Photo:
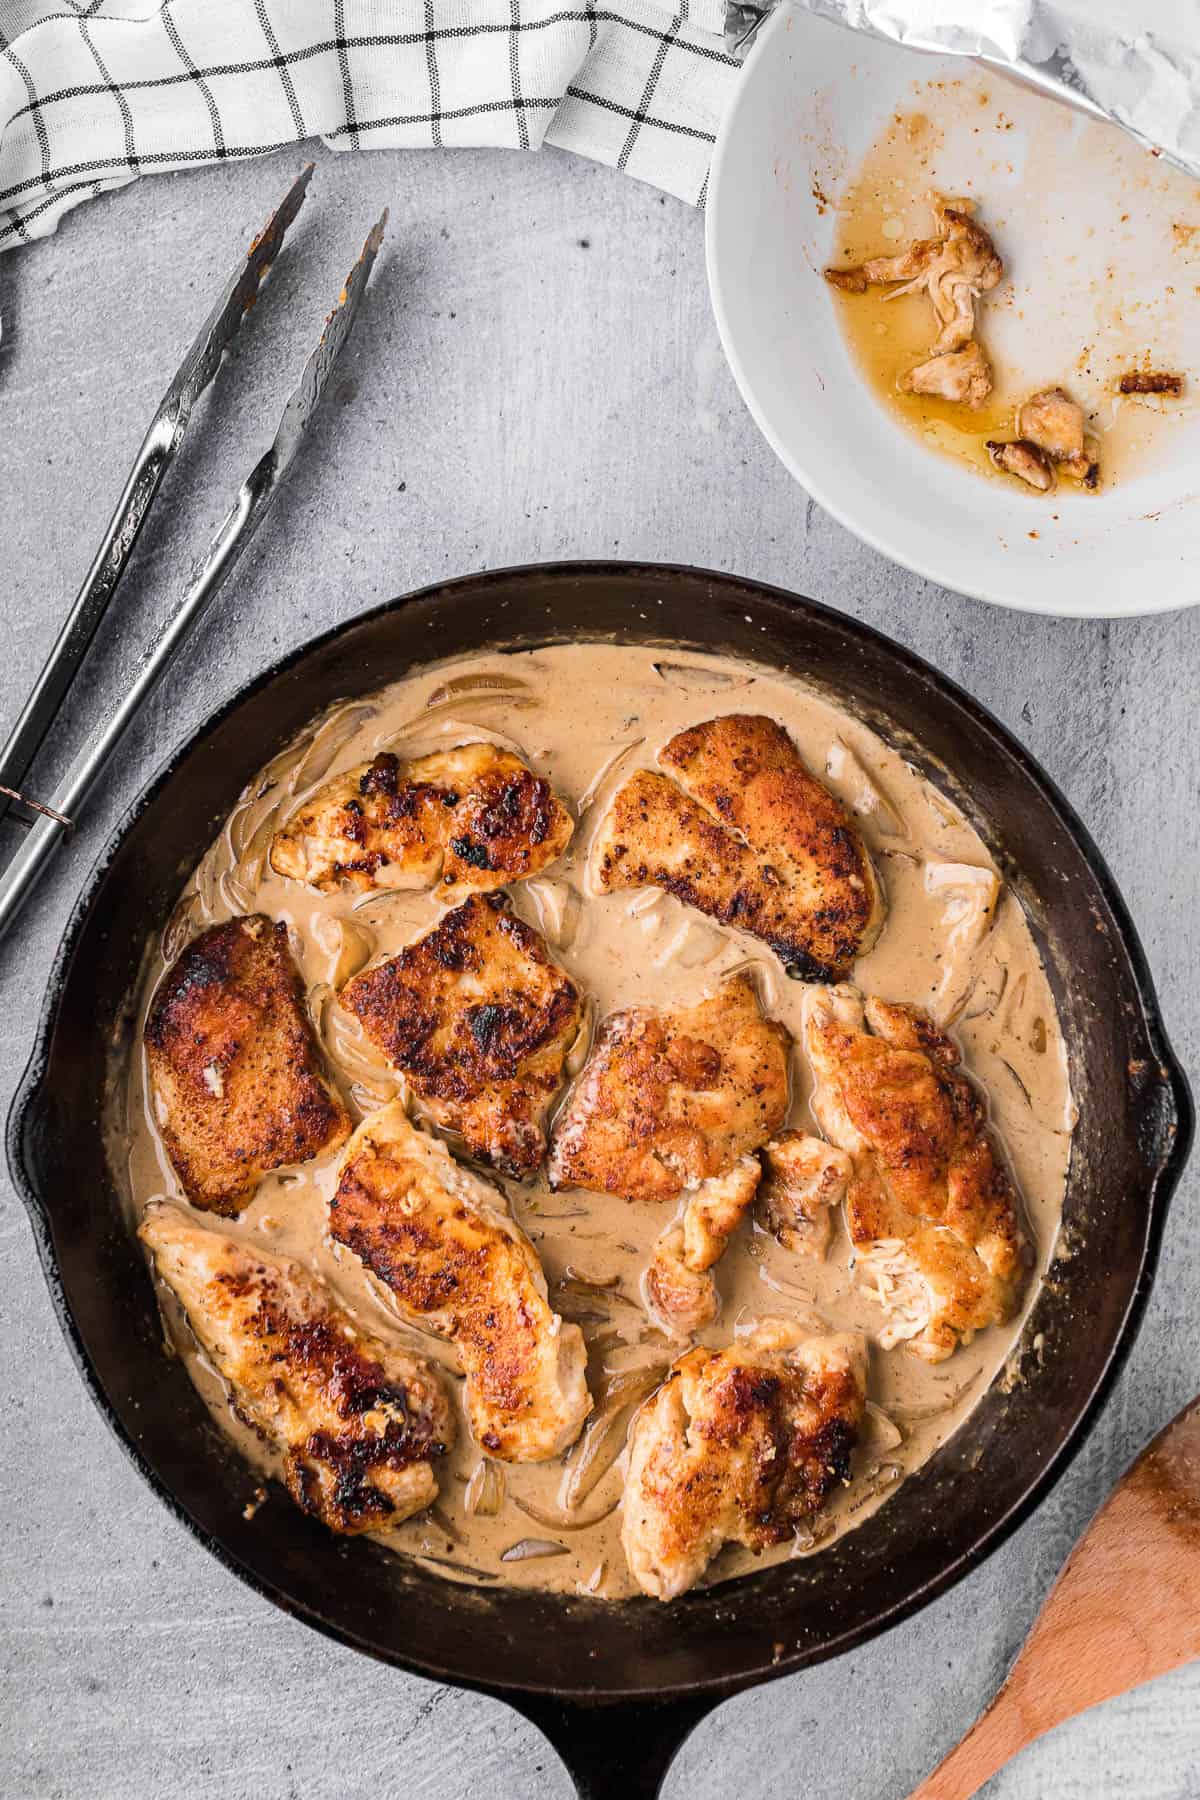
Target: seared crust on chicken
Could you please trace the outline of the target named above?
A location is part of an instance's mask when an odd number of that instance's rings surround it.
[[[545,780],[535,775],[515,754],[478,741],[407,762],[386,751],[330,782],[296,811],[271,841],[270,864],[279,874],[326,891],[345,883],[361,890],[437,886],[438,900],[454,905],[472,892],[489,891],[538,873],[563,852],[574,830],[571,816]]]
[[[259,913],[213,926],[188,944],[161,982],[148,1014],[144,1038],[163,1140],[189,1201],[201,1208],[235,1216],[249,1201],[266,1171],[307,1160],[345,1141],[352,1121],[325,1073],[305,1009],[303,986],[289,950],[287,927]]]
[[[724,1253],[730,1237],[750,1208],[762,1173],[758,1159],[745,1155],[725,1174],[707,1179],[689,1195],[681,1219],[659,1238],[643,1280],[643,1293],[648,1313],[671,1335],[689,1337],[716,1318],[719,1297],[710,1271]]]
[[[866,848],[842,804],[806,768],[788,734],[771,718],[730,714],[678,733],[661,751],[658,759],[667,776],[641,770],[618,791],[598,830],[592,857],[592,882],[599,891],[657,885],[705,913],[763,940],[793,972],[812,980],[839,979],[876,939],[884,917],[884,899]]]
[[[1041,493],[1049,491],[1055,487],[1055,476],[1052,462],[1045,452],[1031,440],[1019,439],[1010,441],[987,440],[985,446],[994,465],[1003,472],[1015,476]]]
[[[833,1209],[843,1201],[852,1170],[849,1155],[823,1140],[796,1130],[787,1130],[762,1150],[763,1179],[758,1191],[758,1214],[761,1222],[784,1247],[800,1255],[823,1259],[829,1242]]]
[[[195,1223],[174,1205],[152,1203],[138,1232],[152,1253],[157,1272],[180,1302],[192,1332],[227,1386],[234,1411],[282,1454],[285,1485],[298,1505],[335,1532],[348,1534],[395,1525],[432,1503],[438,1490],[433,1466],[453,1441],[453,1418],[439,1378],[429,1363],[360,1330],[337,1304],[323,1282],[301,1264],[263,1252]]]
[[[1118,390],[1122,395],[1137,394],[1167,395],[1173,397],[1180,397],[1184,391],[1185,379],[1181,373],[1161,371],[1135,370],[1122,374],[1118,383]]]
[[[806,923],[790,890],[767,876],[757,855],[661,774],[641,769],[617,791],[594,839],[590,881],[600,893],[654,885],[725,924],[733,925],[763,940],[784,963],[808,967]]]
[[[559,1454],[574,1441],[592,1405],[585,1379],[586,1352],[580,1327],[563,1321],[550,1308],[542,1269],[532,1246],[508,1214],[503,1194],[455,1164],[444,1145],[413,1129],[398,1101],[372,1114],[358,1129],[345,1150],[338,1185],[329,1207],[332,1239],[356,1255],[385,1288],[406,1321],[454,1342],[465,1378],[465,1405],[474,1436],[491,1456],[511,1462],[541,1462]]]
[[[931,1362],[942,1361],[977,1331],[1013,1317],[1026,1274],[1014,1191],[987,1128],[983,1103],[970,1082],[958,1071],[959,1051],[919,1008],[864,998],[855,988],[843,987],[805,994],[805,1041],[817,1083],[812,1106],[823,1129],[852,1159],[845,1214],[860,1277],[872,1282],[892,1317],[879,1342],[888,1348],[905,1338],[913,1352]]]
[[[563,1083],[565,1060],[581,1028],[582,1004],[575,986],[553,961],[541,936],[509,911],[504,896],[474,896],[393,958],[358,975],[341,990],[340,1003],[359,1020],[364,1031],[408,1081],[437,1125],[460,1133],[471,1153],[519,1177],[533,1172],[545,1156],[544,1120]]]
[[[782,1123],[788,1105],[788,1033],[782,1025],[763,1017],[753,982],[745,974],[727,979],[716,993],[690,1007],[662,1010],[636,1005],[612,1015],[600,1027],[593,1052],[555,1128],[549,1168],[552,1187],[576,1186],[637,1200],[670,1201],[709,1179],[727,1174],[737,1161],[766,1141]]]
[[[811,1335],[789,1321],[773,1318],[722,1351],[696,1348],[676,1362],[665,1384],[639,1410],[632,1425],[621,1537],[630,1571],[643,1591],[662,1600],[674,1599],[694,1584],[725,1542],[735,1541],[756,1552],[781,1541],[817,1511],[835,1484],[849,1480],[850,1457],[864,1412],[867,1366],[865,1345],[859,1334]]]

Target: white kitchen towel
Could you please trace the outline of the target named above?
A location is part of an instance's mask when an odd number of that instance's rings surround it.
[[[318,136],[335,149],[484,145],[534,150],[546,142],[609,163],[694,203],[702,204],[712,147],[739,66],[723,43],[724,0],[172,0],[0,0],[0,250],[49,233],[69,207],[144,174],[246,158]]]

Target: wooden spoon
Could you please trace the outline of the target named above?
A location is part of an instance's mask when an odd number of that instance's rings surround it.
[[[1070,1717],[1200,1657],[1200,1397],[1157,1436],[1132,1465],[1072,1553],[997,1697],[956,1749],[914,1792],[910,1800],[969,1800],[987,1780],[1028,1744]]]

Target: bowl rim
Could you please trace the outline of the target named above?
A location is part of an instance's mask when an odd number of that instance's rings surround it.
[[[989,709],[918,654],[849,614],[753,578],[681,564],[603,560],[571,560],[510,566],[438,581],[355,613],[287,651],[237,688],[174,747],[114,824],[71,909],[47,982],[31,1054],[9,1105],[4,1141],[11,1179],[27,1210],[58,1325],[90,1397],[132,1463],[167,1510],[222,1564],[255,1592],[327,1637],[413,1674],[495,1695],[519,1706],[545,1701],[605,1706],[652,1703],[644,1689],[591,1691],[538,1682],[479,1681],[417,1654],[401,1655],[334,1622],[255,1569],[193,1516],[141,1449],[106,1391],[82,1338],[58,1268],[50,1215],[26,1165],[23,1142],[50,1056],[60,1002],[86,919],[112,862],[134,824],[211,730],[302,661],[358,627],[410,605],[538,577],[563,580],[689,578],[799,616],[818,615],[854,636],[882,647],[905,671],[931,685],[999,743],[1061,819],[1084,859],[1117,925],[1145,1030],[1176,1119],[1174,1134],[1147,1195],[1145,1232],[1140,1260],[1123,1316],[1093,1390],[1053,1455],[1038,1464],[1019,1499],[941,1570],[887,1607],[818,1648],[791,1652],[743,1671],[657,1689],[663,1703],[707,1696],[711,1704],[758,1683],[831,1659],[890,1630],[948,1591],[992,1554],[1028,1519],[1070,1467],[1089,1435],[1137,1336],[1154,1277],[1168,1206],[1192,1144],[1193,1118],[1189,1082],[1168,1040],[1145,950],[1114,879],[1087,828],[1051,778]],[[637,1598],[604,1606],[654,1604]]]
[[[790,475],[830,516],[872,550],[946,592],[954,593],[1011,611],[1065,619],[1111,619],[1162,616],[1200,605],[1200,578],[1161,599],[1154,584],[1130,584],[1131,595],[1149,593],[1149,602],[1118,607],[1075,606],[1065,611],[1050,600],[980,580],[948,584],[946,571],[919,554],[900,548],[872,523],[871,517],[848,504],[822,478],[819,464],[806,466],[777,432],[759,403],[730,320],[723,277],[723,258],[718,244],[726,194],[725,173],[739,124],[748,106],[749,80],[762,60],[771,56],[775,38],[809,15],[790,0],[780,0],[757,31],[730,104],[720,123],[710,166],[705,199],[705,265],[711,305],[724,355],[744,403],[759,431]],[[906,49],[919,56],[927,53],[896,44],[897,52]]]

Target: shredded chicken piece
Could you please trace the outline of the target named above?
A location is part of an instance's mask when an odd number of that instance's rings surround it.
[[[973,202],[930,195],[937,236],[915,242],[898,256],[874,258],[856,267],[825,269],[826,279],[843,291],[859,294],[874,285],[895,285],[890,298],[924,291],[929,297],[938,327],[931,349],[931,359],[915,368],[900,383],[905,391],[937,395],[977,407],[992,389],[991,367],[975,340],[977,299],[997,286],[1003,275],[1003,264],[988,233],[973,219]]]
[[[977,409],[992,391],[993,379],[990,363],[978,343],[973,340],[962,349],[939,354],[901,375],[898,384],[902,391],[939,397]]]
[[[1012,1185],[987,1128],[983,1102],[958,1068],[959,1052],[919,1008],[864,998],[855,987],[843,986],[830,990],[809,989],[804,998],[805,1042],[817,1082],[812,1104],[822,1128],[852,1159],[845,1215],[861,1279],[872,1282],[890,1315],[885,1343],[907,1338],[914,1354],[940,1362],[979,1330],[1012,1318],[1025,1279],[1024,1248]]]
[[[831,1232],[833,1209],[844,1200],[852,1169],[849,1155],[821,1139],[799,1131],[788,1130],[766,1146],[763,1152],[764,1178],[758,1192],[758,1218],[783,1246],[795,1253],[819,1259],[825,1256]]]
[[[156,1202],[148,1208],[138,1234],[152,1253],[158,1274],[179,1300],[194,1335],[224,1382],[237,1412],[282,1454],[285,1485],[298,1505],[333,1531],[350,1534],[397,1524],[432,1503],[439,1489],[433,1468],[454,1439],[454,1420],[438,1374],[427,1361],[362,1330],[338,1305],[325,1283],[298,1262],[271,1254],[199,1225],[176,1206]]]
[[[1018,438],[1035,446],[1053,463],[1058,471],[1081,481],[1089,487],[1095,486],[1098,478],[1098,444],[1086,434],[1083,409],[1062,387],[1052,387],[1040,391],[1021,404],[1017,416]]]
[[[1004,276],[1003,264],[988,233],[973,219],[973,204],[963,200],[954,205],[935,195],[931,201],[936,222],[941,234],[935,254],[909,284],[909,291],[927,291],[941,329],[931,347],[935,355],[965,349],[973,339],[975,328],[975,303],[979,296],[995,288]]]
[[[744,1157],[726,1174],[703,1183],[688,1200],[683,1221],[683,1251],[690,1267],[701,1270],[709,1269],[720,1259],[733,1232],[747,1212],[761,1178],[761,1166],[754,1156]]]
[[[842,291],[857,294],[865,293],[869,287],[906,283],[922,276],[940,247],[940,240],[916,240],[903,253],[869,259],[860,265],[844,267],[829,266],[824,271],[825,280]]]
[[[719,1351],[699,1347],[681,1357],[660,1389],[639,1410],[632,1424],[621,1539],[631,1574],[644,1592],[664,1601],[674,1599],[693,1585],[726,1541],[735,1541],[756,1552],[783,1540],[816,1513],[834,1487],[849,1480],[850,1458],[864,1416],[867,1367],[866,1347],[860,1334],[812,1335],[791,1321],[765,1318],[754,1332]]]
[[[733,1233],[750,1208],[761,1178],[761,1166],[754,1156],[744,1156],[725,1174],[705,1181],[689,1195],[682,1217],[657,1242],[642,1284],[646,1306],[653,1319],[672,1335],[688,1337],[713,1320],[718,1312],[718,1295],[710,1270],[722,1256]]]
[[[975,327],[975,301],[981,294],[996,288],[1003,276],[1003,264],[988,233],[973,219],[974,204],[966,199],[951,202],[938,194],[929,196],[938,235],[930,239],[916,241],[900,255],[870,259],[858,267],[825,269],[826,279],[844,291],[862,293],[870,286],[899,284],[896,294],[927,291],[941,330],[931,347],[937,353],[962,349],[972,340]]]
[[[993,462],[1001,471],[1015,476],[1038,491],[1045,492],[1052,490],[1055,485],[1054,467],[1046,453],[1031,441],[1022,439],[1014,441],[987,440],[986,447]]]

